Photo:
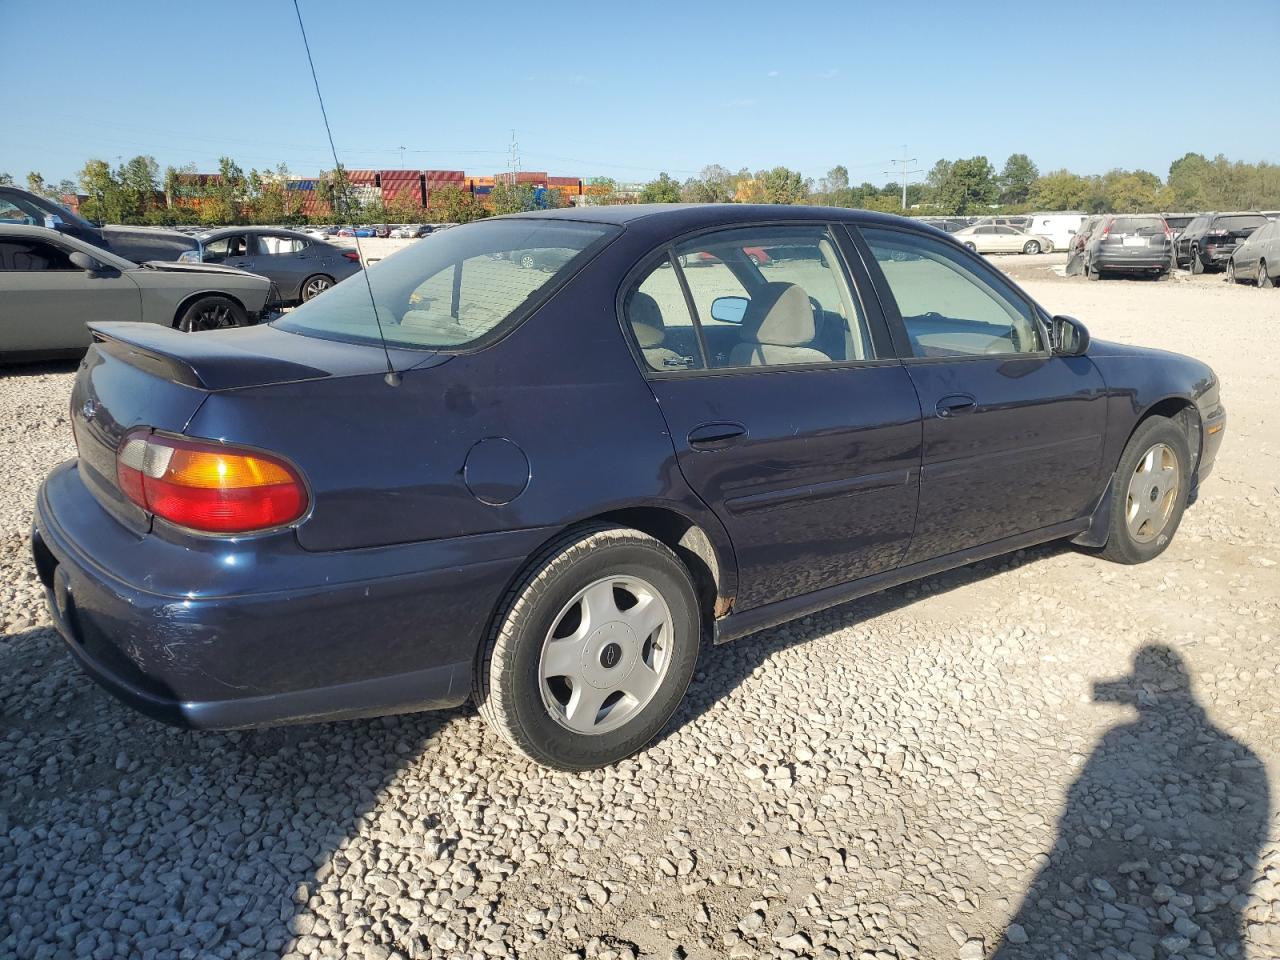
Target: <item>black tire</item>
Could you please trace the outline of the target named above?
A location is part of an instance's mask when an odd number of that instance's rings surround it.
[[[1107,544],[1099,553],[1103,558],[1117,563],[1132,564],[1142,563],[1153,559],[1165,550],[1176,532],[1185,509],[1189,490],[1191,458],[1185,433],[1172,421],[1165,417],[1153,416],[1140,424],[1125,447],[1112,482],[1109,534]],[[1158,444],[1163,444],[1172,450],[1177,460],[1178,486],[1173,498],[1171,510],[1151,540],[1141,541],[1131,533],[1127,519],[1130,483],[1140,462]]]
[[[1261,289],[1274,287],[1274,282],[1268,272],[1265,260],[1260,259],[1256,279],[1257,286]]]
[[[174,325],[176,329],[188,333],[244,326],[248,324],[248,316],[241,305],[228,297],[220,295],[208,295],[197,298],[193,301],[175,317]]]
[[[1084,269],[1084,273],[1087,280],[1093,281],[1097,281],[1101,279],[1101,274],[1093,265],[1091,261],[1086,261]]]
[[[613,764],[645,747],[662,729],[680,704],[693,674],[701,646],[701,619],[695,587],[686,567],[664,543],[633,529],[596,524],[569,532],[541,553],[508,592],[494,620],[490,634],[479,657],[473,680],[473,696],[483,718],[503,740],[536,762],[560,770],[581,771]],[[670,611],[672,628],[667,666],[650,700],[619,728],[599,734],[575,732],[554,717],[544,698],[540,667],[545,642],[565,608],[583,588],[609,576],[637,577],[652,585]]]
[[[308,277],[301,285],[299,289],[300,301],[306,302],[318,296],[335,285],[335,280],[327,275],[319,274]]]
[[[1205,266],[1200,256],[1198,247],[1192,245],[1190,252],[1189,270],[1194,275],[1199,275],[1205,273]]]
[[[1027,255],[1035,255],[1041,252],[1040,244],[1036,241],[1032,240],[1027,242],[1024,246],[1023,253]]]

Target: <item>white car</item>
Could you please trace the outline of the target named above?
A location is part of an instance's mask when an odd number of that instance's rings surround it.
[[[955,232],[952,236],[967,247],[980,253],[1016,253],[1035,254],[1052,251],[1054,247],[1052,240],[1042,235],[1029,233],[1010,226],[986,224],[973,226]]]

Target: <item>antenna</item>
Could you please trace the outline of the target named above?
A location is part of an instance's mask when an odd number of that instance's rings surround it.
[[[902,165],[902,210],[907,210],[907,189],[908,177],[912,174],[923,172],[917,168],[908,169],[909,164],[916,162],[916,158],[907,158],[907,147],[904,143],[903,147],[904,159],[890,161],[893,166]],[[885,171],[886,176],[894,176],[897,171]]]
[[[293,2],[323,119],[335,167],[335,178],[342,178],[343,172],[339,161],[318,80],[298,1]],[[401,376],[394,368],[389,352],[367,268],[363,272],[386,363],[387,372],[383,380],[390,386],[398,386],[401,382]],[[353,236],[362,265],[364,261],[359,235]],[[345,204],[345,189],[332,194],[336,205],[340,194]]]

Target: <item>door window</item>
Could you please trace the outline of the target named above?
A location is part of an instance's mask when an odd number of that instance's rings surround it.
[[[882,228],[866,228],[861,231],[898,306],[914,357],[1028,354],[1042,351],[1041,335],[1031,307],[993,274],[978,271],[962,254],[949,245],[921,235]]]
[[[42,240],[31,240],[11,237],[0,240],[0,270],[12,272],[74,271],[80,269],[70,262],[68,251]]]
[[[238,257],[243,257],[247,255],[247,241],[244,235],[231,235],[210,242],[204,245],[204,262],[215,263],[220,263],[229,258]]]
[[[866,322],[847,284],[834,243],[826,227],[805,225],[743,228],[702,235],[677,245],[675,251],[707,356],[707,367],[728,368],[867,360],[875,358]]]
[[[654,371],[669,371],[675,369],[700,369],[704,367],[698,333],[688,309],[678,275],[665,255],[633,286],[624,303],[624,312],[629,329],[647,366]]]
[[[295,237],[271,235],[262,235],[258,237],[260,252],[267,255],[283,255],[300,253],[310,244],[306,241]]]

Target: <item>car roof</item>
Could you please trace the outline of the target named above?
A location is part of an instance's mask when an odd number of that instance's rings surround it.
[[[229,226],[199,234],[198,237],[203,241],[213,240],[228,235],[249,235],[268,234],[290,236],[300,239],[309,240],[314,239],[299,231],[291,228],[279,228],[267,226]]]
[[[777,204],[622,204],[603,206],[578,207],[504,215],[489,219],[496,220],[525,218],[581,221],[622,225],[641,220],[660,220],[664,227],[681,230],[710,226],[780,220],[833,220],[884,225],[920,225],[919,221],[895,215],[851,208]]]

